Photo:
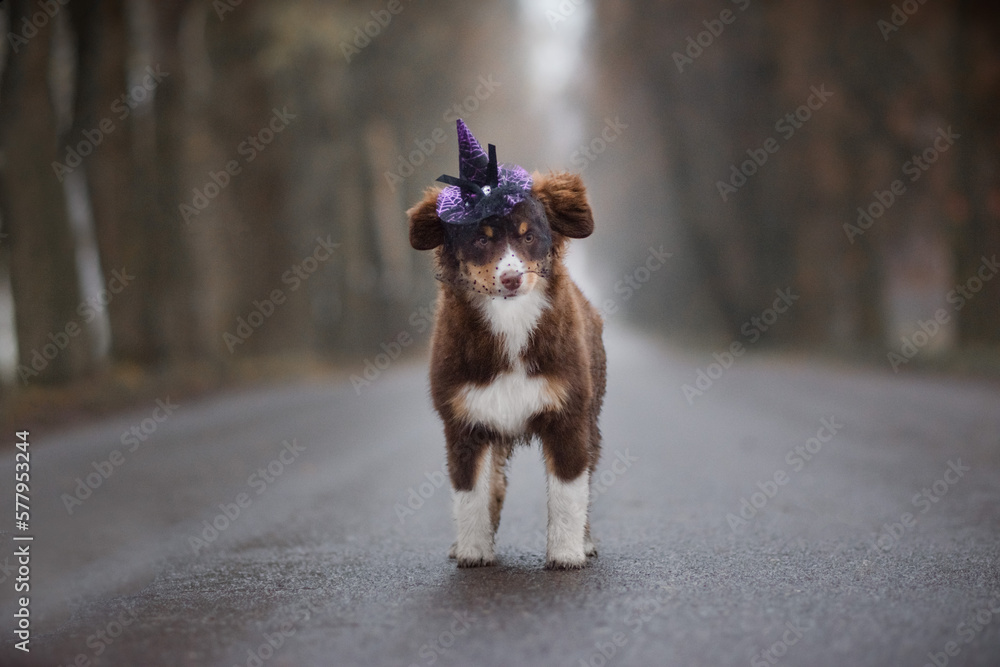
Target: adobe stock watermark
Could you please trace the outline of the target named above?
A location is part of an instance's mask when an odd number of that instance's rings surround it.
[[[92,154],[103,141],[106,136],[114,132],[116,128],[115,120],[110,116],[104,116],[94,128],[82,130],[82,139],[76,143],[67,145],[63,162],[53,161],[51,165],[58,180],[62,183],[67,176],[83,163],[84,158]],[[133,110],[150,95],[169,73],[162,71],[157,64],[155,68],[146,66],[145,75],[139,83],[115,99],[109,107],[119,122],[126,120]]]
[[[297,630],[289,623],[284,623],[278,629],[271,633],[265,632],[260,633],[262,641],[257,647],[247,650],[247,659],[244,664],[248,667],[261,667],[274,656],[277,651],[283,647],[287,639],[293,637]],[[239,667],[237,664],[233,667]]]
[[[399,357],[402,353],[403,349],[411,345],[415,340],[415,336],[427,332],[433,326],[435,301],[433,300],[427,304],[419,307],[410,314],[407,321],[411,328],[402,330],[398,334],[388,341],[384,341],[379,345],[382,351],[370,358],[365,358],[363,362],[363,369],[360,374],[352,374],[349,379],[358,397],[364,389],[371,386]]]
[[[393,507],[400,524],[404,523],[407,518],[413,515],[424,506],[425,502],[435,495],[438,489],[442,488],[448,478],[447,462],[438,470],[423,473],[426,481],[421,482],[415,487],[409,487],[405,504],[397,502]],[[457,454],[459,462],[467,461],[470,457],[478,454],[484,446],[490,446],[490,438],[488,433],[481,429],[474,429],[463,447],[459,449]]]
[[[294,463],[306,448],[298,444],[297,439],[282,441],[282,448],[279,455],[248,476],[246,486],[253,491],[253,495],[246,491],[238,492],[231,502],[218,503],[219,512],[210,520],[202,520],[203,529],[197,535],[189,537],[189,544],[196,556],[213,543],[251,506],[255,498],[263,493],[283,474],[287,467]]]
[[[439,127],[431,131],[426,139],[414,139],[415,149],[409,152],[407,156],[398,155],[395,171],[385,171],[383,175],[392,192],[415,172],[416,168],[424,164],[427,159],[434,154],[438,146],[446,142],[451,135],[445,128]],[[481,103],[489,99],[502,84],[494,79],[494,74],[478,77],[479,84],[470,95],[445,110],[442,115],[443,120],[453,128],[458,119],[465,117],[479,109]]]
[[[679,73],[683,73],[685,66],[692,65],[723,33],[727,26],[732,25],[738,16],[733,10],[726,8],[721,11],[718,18],[704,20],[702,24],[705,30],[687,38],[685,52],[674,51],[672,56]],[[750,5],[750,0],[730,0],[743,13]]]
[[[843,228],[850,243],[854,244],[854,239],[869,230],[907,191],[906,185],[902,179],[895,179],[886,190],[873,192],[874,200],[865,207],[858,207],[856,224],[844,223]],[[939,159],[942,154],[948,151],[961,136],[953,131],[950,124],[947,129],[938,128],[937,135],[930,146],[919,155],[914,154],[911,159],[902,165],[901,170],[911,183],[915,183]]]
[[[751,667],[765,667],[777,665],[788,652],[790,648],[799,642],[807,631],[815,627],[814,623],[805,626],[797,621],[787,621],[779,631],[783,630],[781,637],[765,649],[755,653],[750,661]]]
[[[718,180],[716,185],[723,203],[745,185],[768,161],[771,155],[777,153],[781,146],[781,142],[773,136],[765,140],[761,148],[747,150],[748,159],[738,165],[732,164],[728,181]],[[786,143],[823,107],[834,93],[826,89],[825,84],[810,87],[810,94],[802,105],[778,119],[773,127]]]
[[[595,473],[591,480],[591,499],[597,498],[607,492],[625,473],[629,471],[633,464],[639,461],[639,457],[631,455],[629,448],[616,450],[610,463],[599,472]]]
[[[287,640],[296,635],[298,625],[308,622],[313,615],[326,611],[321,607],[317,607],[308,600],[301,605],[297,605],[289,611],[282,609],[277,612],[279,616],[291,615],[293,620],[282,622],[273,632],[260,631],[260,643],[253,642],[246,652],[245,667],[262,667],[285,645]],[[238,664],[232,667],[240,667]]]
[[[478,619],[468,611],[461,613],[455,610],[452,614],[453,619],[448,626],[431,639],[423,644],[418,650],[418,654],[428,666],[433,665],[445,654],[447,650],[454,646],[458,639],[466,635],[471,627]],[[418,663],[410,663],[410,667],[419,667]]]
[[[595,640],[593,650],[585,657],[579,659],[575,664],[579,667],[608,667],[632,639],[642,631],[643,627],[663,611],[665,606],[661,598],[666,587],[658,581],[660,596],[633,606],[626,614],[623,620],[624,630],[619,630],[610,635],[606,640]]]
[[[17,566],[10,563],[9,556],[5,556],[2,564],[0,564],[0,585],[5,582],[11,577],[17,573]]]
[[[619,138],[623,130],[629,128],[628,124],[622,122],[617,114],[613,120],[609,117],[605,117],[605,125],[599,133],[589,143],[580,145],[570,156],[570,161],[580,174],[602,154],[606,151],[609,146]]]
[[[243,0],[213,0],[212,6],[215,11],[220,22],[225,21],[225,15],[236,10],[237,7],[241,5]]]
[[[86,637],[85,642],[91,653],[78,653],[71,662],[66,664],[78,667],[90,667],[92,659],[100,657],[113,644],[116,639],[122,635],[127,627],[139,620],[134,610],[130,609],[120,614]]]
[[[991,601],[985,604],[967,617],[957,625],[954,632],[956,639],[947,641],[941,651],[935,652],[928,652],[928,660],[923,667],[946,667],[951,663],[951,659],[959,656],[964,645],[972,643],[976,638],[996,617],[1000,616],[1000,593],[994,592]]]
[[[912,15],[916,14],[920,8],[928,0],[905,0],[899,4],[892,4],[889,19],[880,19],[875,23],[887,43],[891,35],[895,32],[899,31],[907,22]]]
[[[673,257],[674,253],[665,251],[664,246],[660,244],[659,248],[649,247],[647,256],[644,262],[636,267],[615,283],[613,291],[616,296],[603,300],[598,308],[603,318],[617,313],[620,305],[626,303],[647,283],[651,280],[652,275],[666,264],[666,260]]]
[[[405,523],[406,519],[412,516],[424,506],[425,502],[431,498],[444,485],[448,478],[445,465],[441,469],[424,473],[425,481],[419,483],[416,487],[412,486],[408,488],[405,504],[397,502],[393,507],[400,524]]]
[[[638,456],[633,456],[627,447],[623,450],[616,450],[610,463],[591,477],[590,492],[589,496],[591,503],[606,493],[630,470],[634,463],[640,460]],[[538,527],[533,531],[534,543],[544,548],[548,541],[547,528]],[[563,522],[568,524],[568,520],[564,517]]]
[[[394,504],[394,512],[400,524],[405,523],[408,518],[415,515],[445,484],[448,480],[447,466],[443,464],[440,469],[424,473],[424,480],[417,484],[408,488],[404,502],[398,502]],[[591,499],[597,498],[607,492],[640,458],[631,454],[629,448],[616,450],[610,463],[592,477],[591,482]]]
[[[26,16],[22,18],[18,33],[8,32],[7,36],[12,50],[15,54],[19,53],[20,48],[27,45],[30,40],[37,35],[39,30],[45,28],[52,19],[56,16],[63,6],[68,4],[69,0],[38,0],[37,5],[41,11],[34,12],[30,17]]]
[[[126,461],[126,454],[132,454],[157,431],[160,425],[172,416],[182,406],[172,403],[169,396],[164,399],[155,399],[156,406],[149,416],[122,433],[120,437],[121,449],[113,449],[104,460],[90,462],[93,470],[83,478],[79,477],[75,478],[76,486],[72,494],[63,492],[60,497],[68,514],[72,515],[75,509],[80,506],[110,478]]]
[[[350,64],[351,60],[376,39],[390,24],[395,16],[401,13],[404,8],[402,0],[388,0],[384,8],[370,11],[371,18],[354,28],[350,41],[342,40],[339,45],[347,63]]]
[[[16,371],[22,383],[26,384],[30,378],[36,377],[47,368],[49,364],[59,356],[84,329],[81,325],[92,322],[136,277],[128,273],[126,268],[112,270],[103,288],[96,294],[86,298],[78,305],[76,312],[80,317],[80,321],[74,318],[68,321],[62,329],[47,335],[49,341],[42,345],[41,349],[33,348],[27,364],[18,364]]]
[[[417,340],[418,336],[430,330],[434,321],[434,300],[414,310],[408,317],[409,328],[402,330],[390,339],[380,343],[380,352],[363,360],[361,371],[350,376],[352,386],[358,396],[380,378],[382,374],[400,357],[403,351]],[[605,317],[616,314],[621,304],[628,301],[651,279],[652,275],[666,264],[666,260],[673,257],[673,253],[665,251],[661,244],[658,248],[650,246],[645,261],[615,283],[613,290],[617,297],[605,299],[600,305],[600,313]]]
[[[581,6],[585,4],[585,0],[562,0],[555,9],[546,9],[545,15],[550,27],[553,31],[557,29],[559,23],[567,21],[576,11]]]
[[[908,363],[940,333],[945,325],[951,321],[951,313],[942,307],[935,311],[933,317],[926,320],[918,320],[916,330],[909,336],[902,336],[900,348],[887,353],[887,359],[894,373],[898,373],[901,366]],[[945,298],[948,303],[953,305],[953,311],[958,312],[983,289],[986,283],[992,280],[1000,271],[1000,266],[995,255],[990,258],[982,257],[980,265],[974,275],[948,292]]]
[[[898,545],[904,535],[915,528],[920,516],[928,512],[947,495],[951,488],[964,478],[965,474],[971,471],[971,467],[963,464],[960,457],[948,461],[942,475],[927,486],[923,488],[911,498],[911,504],[918,513],[910,512],[904,512],[896,522],[885,522],[878,533],[872,536],[871,543],[872,550],[884,553],[889,551]]]
[[[210,205],[213,200],[229,185],[234,177],[242,173],[243,167],[254,161],[297,116],[289,112],[286,105],[280,111],[276,108],[272,108],[272,115],[261,129],[253,135],[249,135],[237,146],[236,151],[242,158],[242,165],[239,159],[228,160],[218,171],[209,170],[207,180],[201,189],[194,187],[191,203],[179,203],[179,213],[187,225]]]
[[[231,355],[238,346],[246,342],[276,311],[287,299],[287,293],[281,288],[275,288],[262,299],[252,301],[252,308],[246,316],[238,316],[233,334],[226,330],[221,337]],[[281,275],[282,284],[289,285],[288,293],[295,292],[319,269],[320,265],[330,260],[335,249],[339,248],[341,244],[332,242],[330,234],[325,239],[317,237],[313,252],[298,263],[294,264]]]
[[[733,365],[736,359],[746,353],[747,345],[736,339],[724,351],[712,353],[713,361],[704,368],[698,367],[694,382],[682,385],[681,389],[689,405],[693,405],[696,398],[705,394]],[[740,332],[747,340],[748,344],[756,343],[761,337],[801,296],[792,293],[791,287],[775,291],[777,296],[771,307],[766,309],[758,316],[752,317],[741,326]]]
[[[789,483],[793,475],[804,469],[808,462],[812,461],[820,452],[845,426],[838,422],[835,416],[822,418],[815,435],[807,439],[804,444],[796,445],[788,450],[783,460],[790,469],[790,473],[784,468],[779,468],[768,478],[755,484],[758,490],[740,499],[737,513],[730,512],[726,516],[727,522],[734,533],[740,528],[747,526],[777,495],[782,487]]]
[[[433,665],[462,637],[468,634],[469,630],[478,619],[469,612],[461,612],[453,611],[452,620],[447,627],[429,640],[420,645],[417,653],[424,661],[424,665]],[[417,663],[411,662],[409,667],[420,667]]]

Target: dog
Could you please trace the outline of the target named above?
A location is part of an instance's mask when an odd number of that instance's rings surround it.
[[[448,188],[429,187],[422,200],[407,212],[411,247],[423,251],[433,250],[439,284],[430,360],[430,393],[444,426],[448,471],[454,491],[454,517],[458,536],[449,553],[461,568],[495,564],[494,543],[506,490],[507,464],[516,445],[539,439],[547,474],[548,510],[546,569],[578,569],[597,553],[589,527],[589,482],[599,458],[601,437],[598,422],[605,392],[606,366],[601,317],[570,277],[562,260],[569,240],[589,237],[595,225],[581,176],[567,173],[531,174],[516,165],[497,165],[494,145],[487,155],[462,121],[458,120],[460,177],[441,176]]]

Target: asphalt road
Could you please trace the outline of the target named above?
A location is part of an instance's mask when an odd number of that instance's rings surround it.
[[[842,368],[799,357],[742,356],[689,403],[681,389],[713,361],[711,354],[683,353],[634,334],[612,330],[609,339],[609,389],[603,420],[605,447],[596,482],[591,520],[600,555],[582,572],[544,571],[545,480],[537,447],[517,452],[498,537],[498,566],[460,571],[445,555],[453,539],[440,424],[430,408],[424,362],[396,363],[359,396],[348,382],[294,384],[187,403],[173,400],[83,428],[45,436],[31,443],[31,504],[30,541],[30,654],[14,649],[15,577],[13,503],[14,449],[3,449],[0,507],[0,663],[7,665],[574,665],[999,665],[1000,653],[1000,387],[982,382]]]

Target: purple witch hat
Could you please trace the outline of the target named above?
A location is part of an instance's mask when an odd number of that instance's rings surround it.
[[[508,214],[515,205],[529,196],[533,182],[531,177],[521,166],[497,163],[495,146],[490,143],[488,155],[461,119],[457,119],[457,128],[459,147],[459,177],[443,175],[437,180],[448,185],[439,195],[436,208],[438,216],[446,223],[460,225],[476,223],[491,216]]]

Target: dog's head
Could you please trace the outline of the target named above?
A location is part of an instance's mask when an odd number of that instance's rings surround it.
[[[442,221],[437,212],[438,188],[429,188],[421,202],[408,211],[410,243],[417,250],[437,250],[437,260],[440,280],[460,290],[498,297],[517,297],[539,287],[549,276],[568,238],[584,238],[592,234],[594,223],[582,180],[577,174],[559,173],[546,176],[534,175],[530,194],[505,214],[490,216],[478,222],[466,224],[449,224]]]

